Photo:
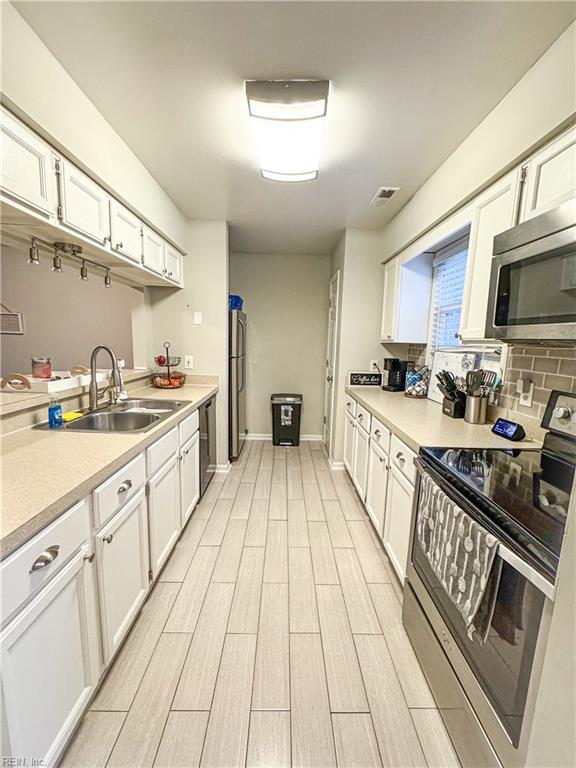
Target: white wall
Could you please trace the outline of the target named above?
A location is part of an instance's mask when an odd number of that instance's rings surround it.
[[[574,22],[467,138],[434,173],[384,229],[382,235],[382,255],[384,259],[400,250],[510,168],[517,164],[549,136],[576,116],[576,22]]]
[[[370,359],[382,360],[383,348],[379,342],[384,271],[380,263],[380,233],[353,229],[347,229],[332,256],[331,267],[332,276],[340,268],[340,329],[333,430],[332,460],[341,463],[343,456],[344,401],[347,372],[354,370],[368,370]]]
[[[1,24],[2,101],[58,148],[79,164],[138,214],[184,250],[186,243],[186,221],[185,217],[135,155],[90,101],[45,45],[8,2],[1,2],[0,6]]]
[[[148,288],[150,303],[148,314],[143,313],[143,334],[146,328],[151,329],[153,353],[159,354],[164,341],[170,341],[174,354],[183,356],[191,353],[194,357],[194,369],[189,373],[218,375],[220,382],[217,411],[218,437],[218,464],[225,465],[228,461],[228,415],[227,408],[228,386],[228,230],[226,221],[195,221],[188,224],[187,249],[188,255],[185,261],[184,289],[172,291],[164,288]],[[202,324],[194,325],[194,312],[202,312]],[[139,338],[140,350],[147,345],[145,339]]]
[[[321,435],[323,426],[324,386],[330,264],[330,256],[234,253],[230,258],[230,292],[239,294],[245,299],[244,309],[248,317],[247,398],[247,425],[250,432],[257,434],[272,434],[270,395],[275,392],[295,392],[303,394],[304,400],[302,415],[301,435]]]

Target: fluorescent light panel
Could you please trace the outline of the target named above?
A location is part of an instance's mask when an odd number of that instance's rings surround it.
[[[264,178],[277,181],[293,182],[314,180],[318,177],[320,146],[324,117],[326,113],[329,81],[246,81],[246,91],[249,108],[253,121],[260,166]]]

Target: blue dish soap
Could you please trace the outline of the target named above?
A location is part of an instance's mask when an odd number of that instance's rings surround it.
[[[57,428],[63,426],[63,416],[62,407],[57,397],[53,396],[51,399],[48,412],[49,428]]]

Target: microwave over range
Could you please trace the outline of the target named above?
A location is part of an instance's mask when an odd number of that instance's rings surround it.
[[[576,200],[572,200],[550,211],[516,226],[495,237],[491,273],[486,329],[486,337],[511,341],[528,341],[540,343],[561,344],[576,343]]]

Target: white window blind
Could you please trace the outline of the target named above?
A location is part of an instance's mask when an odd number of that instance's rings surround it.
[[[443,249],[436,254],[434,261],[433,290],[433,299],[430,340],[433,349],[459,347],[459,341],[456,335],[459,331],[461,315],[466,267],[468,251],[468,239],[466,238]]]

